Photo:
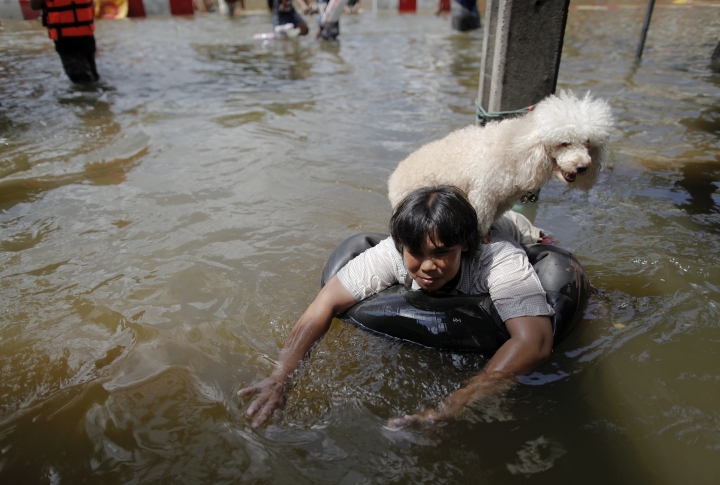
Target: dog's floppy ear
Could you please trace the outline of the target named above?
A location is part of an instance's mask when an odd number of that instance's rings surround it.
[[[552,174],[552,161],[544,145],[540,144],[529,149],[526,153],[525,160],[521,160],[519,167],[519,174],[522,180],[526,180],[528,184],[533,187],[539,187],[548,181]]]
[[[536,188],[546,183],[551,176],[553,167],[551,158],[539,135],[531,122],[532,114],[523,117],[528,122],[520,127],[509,149],[510,158],[516,165],[517,175],[523,186],[530,188]]]

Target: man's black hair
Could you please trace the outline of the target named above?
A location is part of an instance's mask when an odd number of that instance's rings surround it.
[[[464,193],[453,185],[436,185],[415,190],[406,196],[397,206],[390,220],[390,233],[397,249],[402,255],[403,247],[413,252],[420,252],[427,238],[437,246],[451,247],[459,244],[468,246],[468,254],[472,255],[480,243],[480,237],[476,212]]]

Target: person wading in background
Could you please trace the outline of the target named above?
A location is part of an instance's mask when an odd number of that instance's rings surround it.
[[[477,4],[477,0],[449,0],[452,20],[452,29],[462,32],[479,29],[481,26],[481,19]],[[443,0],[437,0],[436,5],[435,14],[439,15],[444,12],[443,4]]]
[[[42,24],[47,27],[49,36],[55,43],[55,47],[60,57],[65,72],[71,81],[78,84],[88,84],[100,80],[96,69],[95,60],[96,45],[94,35],[94,6],[92,0],[30,0],[31,9],[38,10],[42,9]]]

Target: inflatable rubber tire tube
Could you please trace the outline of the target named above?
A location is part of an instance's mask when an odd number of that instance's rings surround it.
[[[434,295],[409,289],[402,285],[395,285],[356,304],[338,318],[367,330],[440,350],[492,353],[511,337],[494,306],[489,294],[460,296]],[[581,264],[567,251],[552,245],[536,244],[524,248],[545,290],[548,303],[555,311],[552,321],[554,340],[554,346],[563,339],[582,318],[590,292],[589,281]],[[381,233],[361,233],[352,236],[340,244],[331,254],[324,266],[321,279],[321,288],[348,262],[366,250],[376,245],[389,236]]]

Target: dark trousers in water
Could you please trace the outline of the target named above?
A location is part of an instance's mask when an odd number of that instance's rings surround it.
[[[55,47],[61,59],[64,70],[67,75],[73,83],[82,84],[87,84],[95,82],[99,80],[99,76],[96,69],[95,58],[96,44],[93,36],[85,36],[83,37],[65,37],[55,41]]]
[[[481,19],[476,3],[472,4],[470,9],[454,0],[451,0],[451,9],[452,25],[453,29],[462,32],[479,29],[481,26]]]
[[[340,32],[339,29],[339,22],[331,22],[324,26],[321,25],[318,34],[317,38],[321,38],[324,40],[334,40],[338,37]]]

